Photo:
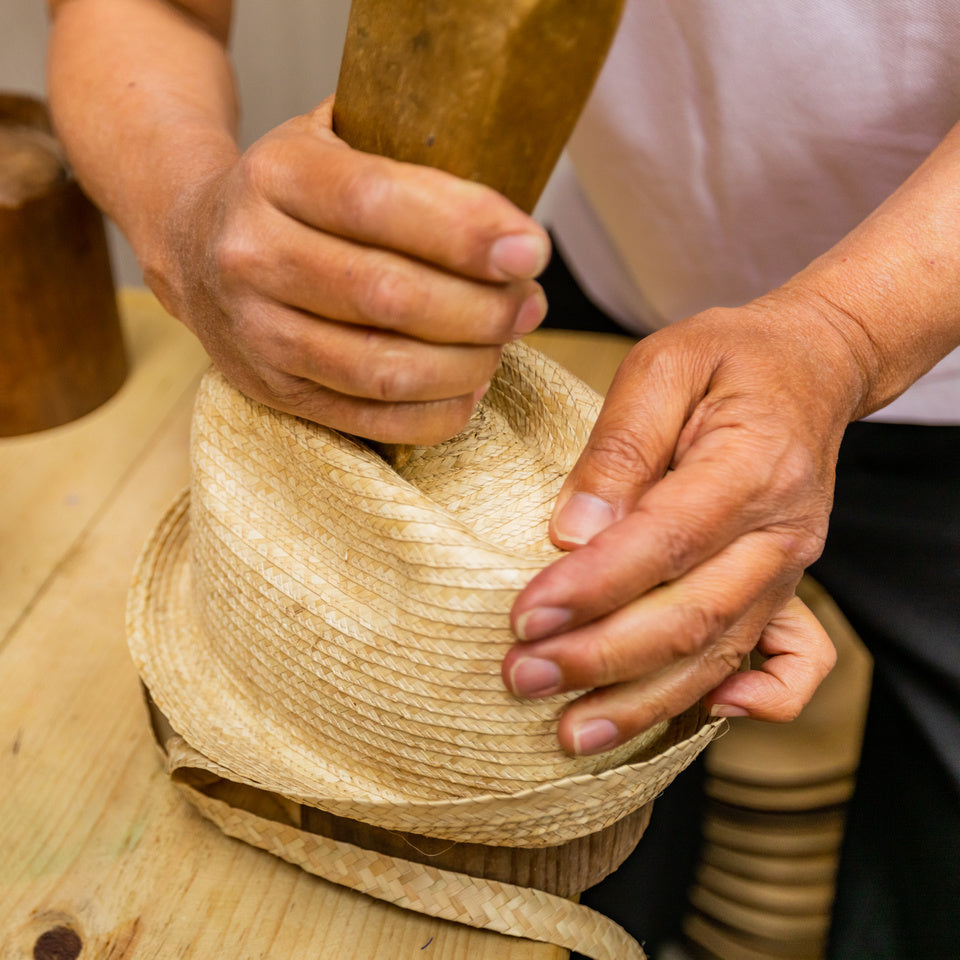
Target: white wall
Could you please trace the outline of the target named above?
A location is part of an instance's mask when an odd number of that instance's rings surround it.
[[[243,108],[241,139],[247,145],[275,125],[312,107],[334,90],[350,0],[236,0],[233,47]],[[25,92],[43,96],[44,87],[46,21],[44,0],[0,0],[0,89],[9,92]],[[140,283],[140,275],[134,256],[116,230],[111,229],[111,245],[117,282],[121,284]]]

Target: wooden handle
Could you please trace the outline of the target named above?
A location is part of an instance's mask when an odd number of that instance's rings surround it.
[[[616,30],[624,0],[391,0],[353,0],[334,109],[334,130],[353,147],[397,159],[432,166],[495,188],[528,213],[533,209],[585,103]]]
[[[494,188],[531,213],[582,110],[616,31],[624,0],[391,0],[353,0],[334,107],[334,130],[353,148],[399,160],[435,167]],[[371,446],[399,471],[409,458],[412,447],[372,442]]]

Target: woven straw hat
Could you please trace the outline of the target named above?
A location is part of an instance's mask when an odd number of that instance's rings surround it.
[[[570,374],[523,345],[509,346],[494,382],[464,433],[437,447],[417,448],[398,470],[357,440],[263,406],[239,394],[217,372],[207,372],[198,395],[193,423],[191,487],[169,511],[144,549],[130,592],[129,647],[151,698],[177,735],[179,762],[331,814],[373,826],[462,842],[526,848],[551,847],[596,833],[648,804],[710,740],[718,727],[693,710],[600,757],[569,757],[557,746],[558,715],[575,694],[520,701],[503,687],[500,661],[515,641],[507,619],[512,600],[533,575],[560,554],[547,535],[552,504],[585,441],[599,408],[599,397]]]

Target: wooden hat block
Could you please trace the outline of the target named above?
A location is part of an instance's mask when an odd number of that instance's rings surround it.
[[[52,130],[45,105],[34,97],[0,93],[0,271],[0,436],[14,436],[54,427],[85,415],[111,397],[125,380],[127,367],[102,216],[70,175]]]
[[[685,946],[695,960],[822,960],[823,950],[823,937],[804,941],[796,941],[750,936],[710,917],[705,913],[696,912],[688,915],[684,920]]]
[[[814,856],[826,854],[836,855],[843,835],[845,811],[843,805],[814,811],[779,813],[760,811],[749,811],[708,800],[704,813],[703,830],[705,840],[709,843],[737,851],[767,856]]]
[[[740,850],[714,843],[706,843],[701,854],[701,867],[710,866],[738,876],[761,882],[774,884],[789,883],[800,884],[805,883],[820,884],[834,882],[837,866],[837,853],[833,849],[823,853],[778,855]]]
[[[554,847],[508,847],[462,842],[392,830],[337,816],[264,790],[203,771],[180,770],[177,774],[178,781],[207,796],[228,803],[231,807],[308,832],[415,863],[540,890],[563,897],[574,897],[615,871],[633,850],[650,822],[652,802],[645,805],[602,830]],[[162,753],[166,756],[166,746],[177,733],[144,688],[153,734]]]
[[[834,883],[832,878],[817,882],[804,882],[791,880],[776,882],[748,877],[702,863],[697,873],[697,883],[706,890],[749,908],[778,915],[827,915],[831,909],[834,896]]]

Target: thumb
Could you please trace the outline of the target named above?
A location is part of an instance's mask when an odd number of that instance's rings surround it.
[[[558,495],[551,521],[551,537],[558,546],[569,549],[585,544],[601,531],[630,513],[644,492],[664,476],[671,464],[680,434],[697,397],[690,398],[690,388],[681,377],[672,376],[653,346],[655,335],[635,346],[618,371],[585,448]]]

